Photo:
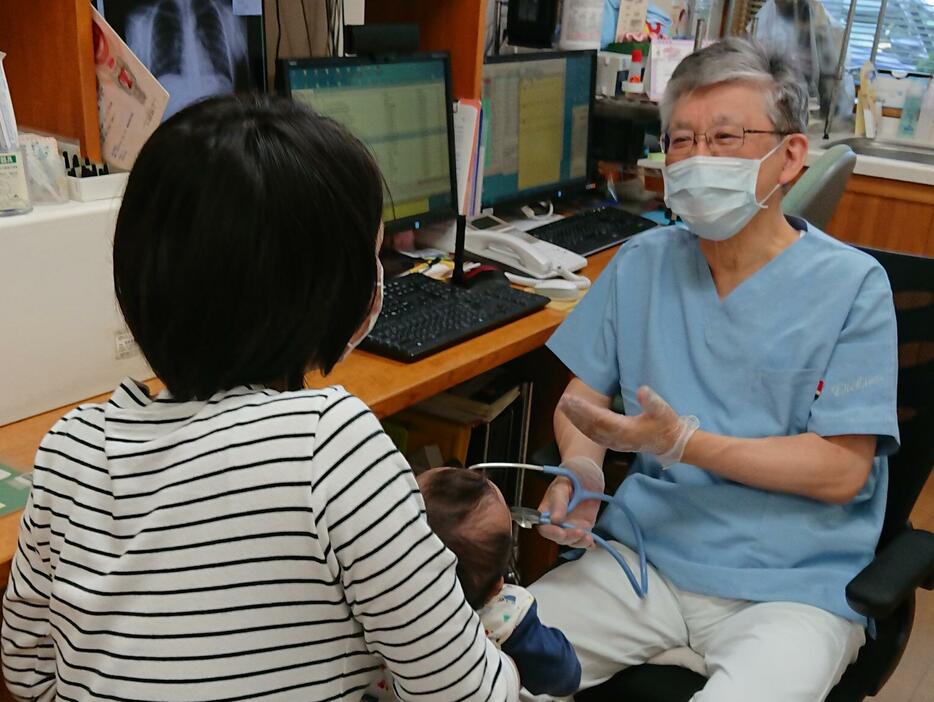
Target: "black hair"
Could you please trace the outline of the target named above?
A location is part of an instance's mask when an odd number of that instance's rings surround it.
[[[264,96],[226,96],[207,100],[183,109],[160,126],[143,147],[130,174],[117,220],[113,251],[115,292],[124,318],[150,366],[177,399],[205,399],[222,390],[244,384],[281,384],[298,390],[309,367],[329,373],[368,314],[377,288],[376,244],[383,208],[383,181],[376,162],[365,146],[338,123],[288,99]]]
[[[474,513],[485,501],[497,499],[493,484],[477,471],[453,468],[438,471],[421,484],[429,524],[434,532],[458,559],[456,571],[467,601],[475,609],[482,607],[491,596],[498,581],[507,572],[512,552],[512,531],[491,525],[477,523]]]

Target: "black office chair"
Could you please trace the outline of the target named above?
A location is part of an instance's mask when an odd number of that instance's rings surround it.
[[[899,344],[898,406],[901,448],[889,461],[889,485],[884,525],[875,559],[847,585],[846,596],[853,609],[876,621],[877,638],[869,639],[827,698],[828,702],[854,702],[878,693],[895,669],[905,649],[913,625],[916,587],[934,588],[934,533],[913,529],[908,518],[934,464],[934,258],[865,249],[880,261],[888,274],[895,297]],[[645,664],[623,670],[607,682],[574,695],[577,702],[685,702],[704,686],[706,678],[692,671],[678,666]]]

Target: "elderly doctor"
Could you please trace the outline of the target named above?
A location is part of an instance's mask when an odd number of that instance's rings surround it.
[[[675,70],[660,107],[667,145],[666,200],[687,226],[656,229],[629,240],[548,345],[574,374],[554,418],[561,455],[590,488],[602,488],[601,465],[606,448],[639,453],[618,493],[642,526],[650,568],[648,597],[640,601],[607,551],[596,549],[554,570],[532,587],[543,621],[564,631],[580,655],[585,689],[672,648],[689,647],[701,655],[709,681],[694,701],[822,701],[864,643],[866,621],[846,605],[844,586],[872,557],[882,525],[887,481],[886,457],[899,445],[895,406],[897,361],[894,308],[887,276],[874,259],[781,212],[782,189],[798,175],[806,157],[807,88],[785,58],[767,54],[759,45],[732,37],[689,56]],[[620,510],[609,505],[596,531],[614,540],[635,568],[633,533]],[[540,506],[560,522],[568,505],[569,481],[557,478]],[[541,531],[557,542],[588,547],[591,539],[582,531],[548,526]],[[597,504],[585,503],[568,516],[571,523],[589,526],[595,521]],[[626,417],[608,410],[612,394],[623,397]]]

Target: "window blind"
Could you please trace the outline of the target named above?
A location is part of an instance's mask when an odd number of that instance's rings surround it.
[[[934,0],[888,0],[876,63],[878,68],[931,73],[934,68]],[[858,69],[870,56],[881,0],[858,0],[848,50],[847,68]],[[734,16],[734,31],[745,27],[751,17],[765,4],[765,0],[737,0]],[[842,30],[845,24],[850,4],[848,0],[822,0],[828,14]]]

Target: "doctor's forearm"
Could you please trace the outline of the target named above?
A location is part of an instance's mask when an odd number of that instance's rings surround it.
[[[585,457],[591,459],[598,466],[602,466],[605,455],[606,448],[595,442],[578,429],[560,408],[555,411],[553,422],[556,440],[562,460],[566,460],[577,457]],[[611,404],[611,398],[592,389],[578,377],[573,377],[565,390],[564,395],[572,395],[587,401],[597,407],[607,409]]]
[[[597,466],[602,466],[605,455],[606,449],[593,441],[577,429],[560,409],[555,412],[554,419],[554,427],[556,440],[562,460],[578,457],[584,457],[589,458],[595,462]]]
[[[822,437],[811,432],[794,436],[742,439],[697,430],[685,448],[683,462],[701,467],[727,479],[757,488],[800,495],[817,500],[841,504],[851,501],[863,486],[868,476],[875,450],[875,436]]]

